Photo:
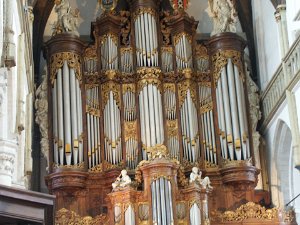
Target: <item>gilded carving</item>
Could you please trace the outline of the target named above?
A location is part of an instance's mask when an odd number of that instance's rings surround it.
[[[163,45],[166,46],[170,45],[171,43],[171,37],[170,39],[171,32],[171,28],[167,25],[170,20],[170,12],[168,11],[162,11],[161,14],[160,25],[161,31],[163,35]]]
[[[59,165],[55,163],[53,163],[53,169],[66,168],[80,169],[84,169],[84,162],[81,162],[81,163],[74,165]]]
[[[141,15],[146,13],[152,15],[154,18],[156,15],[156,11],[152,8],[138,8],[133,14],[133,20],[135,21],[139,15],[140,17]]]
[[[137,137],[137,122],[136,120],[134,121],[126,121],[124,124],[125,138],[125,142],[132,138],[132,139],[136,139]]]
[[[195,105],[197,103],[196,98],[196,83],[189,79],[188,79],[178,83],[179,102],[179,108],[181,108],[186,98],[188,90],[190,90],[191,97]]]
[[[130,16],[130,12],[128,11],[120,11],[121,25],[122,26],[121,31],[121,44],[124,45],[130,45],[129,36],[131,29]]]
[[[148,147],[147,146],[146,151],[148,155],[149,160],[157,158],[168,158],[169,154],[169,152],[166,146],[162,144],[158,144],[153,147]]]
[[[109,219],[106,215],[99,215],[93,218],[89,216],[82,217],[77,214],[73,211],[62,208],[56,212],[55,219],[55,224],[58,225],[72,224],[81,225],[100,225],[98,224],[104,225],[108,225],[110,224]]]
[[[157,85],[159,90],[160,88],[161,90],[161,83],[160,78],[159,80],[161,74],[161,70],[157,68],[140,68],[137,70],[138,78],[139,76],[138,87],[138,92],[140,92],[146,85],[150,84]]]
[[[97,59],[97,47],[96,45],[93,45],[89,46],[89,47],[85,49],[84,58],[85,60],[96,59]]]
[[[53,85],[55,80],[57,76],[57,70],[63,67],[64,62],[66,61],[69,67],[74,69],[76,77],[80,83],[82,82],[81,65],[81,60],[80,56],[75,53],[69,52],[60,52],[62,53],[57,53],[52,55],[50,61],[51,68],[50,71],[50,76],[51,84]]]
[[[171,137],[175,137],[173,136],[177,137],[178,135],[178,123],[177,119],[175,120],[168,120],[166,121],[167,127],[167,134],[169,138]]]
[[[197,44],[195,49],[196,55],[196,59],[198,58],[202,58],[208,60],[209,58],[208,52],[206,47],[205,46],[201,44]]]
[[[178,169],[177,174],[178,184],[182,187],[184,188],[188,186],[189,182],[188,184],[188,180],[185,175],[184,167],[182,166],[181,165]]]
[[[103,164],[101,164],[103,163],[99,164],[89,169],[88,171],[94,173],[98,173],[103,172]]]
[[[226,50],[222,51],[219,51],[212,56],[212,61],[214,69],[213,70],[213,78],[216,86],[221,74],[221,70],[228,64],[228,59],[231,59],[233,64],[237,66],[240,74],[240,76],[243,81],[245,80],[244,76],[242,58],[241,59],[241,54],[239,51],[231,50]]]
[[[174,38],[174,43],[175,47],[180,41],[180,39],[184,38],[182,37],[185,36],[190,44],[192,43],[192,38],[190,34],[189,36],[189,34],[185,32],[181,32],[181,33],[175,35]]]
[[[212,110],[213,110],[213,102],[211,102],[213,101],[209,102],[206,104],[201,106],[200,109],[200,113],[203,114]]]
[[[103,108],[103,110],[108,101],[109,97],[110,91],[112,91],[114,99],[116,102],[119,108],[120,108],[121,97],[120,94],[120,85],[114,82],[110,81],[105,83],[101,85],[102,93]]]

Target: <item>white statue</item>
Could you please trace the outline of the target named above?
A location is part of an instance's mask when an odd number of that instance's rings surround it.
[[[190,173],[190,178],[189,183],[195,183],[200,185],[204,188],[212,189],[211,183],[209,177],[206,176],[204,179],[201,179],[202,173],[197,167],[193,167],[192,170],[191,175]]]
[[[69,3],[68,0],[56,0],[55,3],[55,12],[56,12],[58,16],[58,20],[54,26],[54,30],[53,35],[64,32],[73,34],[77,36],[79,36],[78,30],[78,22],[77,20],[79,16],[79,12],[77,8],[73,11],[72,11]]]
[[[237,13],[235,9],[235,6],[234,1],[236,0],[208,0],[209,6],[206,10],[206,11],[211,18],[213,18],[213,30],[211,34],[211,36],[219,33],[226,32],[236,32]]]
[[[41,136],[41,142],[40,140],[41,148],[42,152],[48,163],[49,142],[48,139],[48,102],[47,95],[48,97],[47,90],[47,75],[43,75],[43,80],[39,87],[37,88],[36,93],[35,107],[36,111],[35,116],[35,122],[39,125]]]
[[[113,190],[117,189],[118,188],[122,188],[127,186],[131,184],[131,178],[127,175],[127,171],[126,170],[122,170],[121,173],[116,179],[114,183],[112,183],[112,186]]]

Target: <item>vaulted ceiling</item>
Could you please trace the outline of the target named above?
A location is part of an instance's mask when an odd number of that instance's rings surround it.
[[[33,34],[34,32],[33,41],[34,45],[33,48],[35,64],[35,82],[39,84],[40,59],[43,42],[44,34],[49,35],[48,25],[52,23],[47,20],[50,20],[53,13],[51,15],[54,5],[54,0],[30,0],[35,2],[34,11],[34,17],[35,15],[33,30],[34,28]],[[251,0],[237,0],[237,7],[239,18],[243,32],[245,32],[248,42],[248,46],[252,63],[252,64],[256,65],[255,53],[254,44],[254,38],[252,16],[252,11]],[[97,4],[98,0],[75,0],[73,4],[76,4],[84,10],[80,10],[81,15],[85,20],[81,23],[82,31],[86,36],[90,28],[89,23],[98,16],[97,14],[98,8]],[[192,5],[188,11],[193,16],[200,21],[198,32],[202,32],[204,33],[209,32],[209,27],[213,26],[212,25],[206,13],[199,12],[200,9],[204,12],[207,3],[197,0],[191,0],[191,4],[202,4],[197,8]],[[254,66],[253,69],[254,80],[256,80],[256,70]],[[271,0],[273,4],[283,1],[284,0]]]

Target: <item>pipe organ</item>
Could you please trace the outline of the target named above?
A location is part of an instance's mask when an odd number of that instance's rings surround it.
[[[196,40],[195,36],[198,23],[184,11],[187,2],[183,1],[173,9],[168,4],[162,8],[157,0],[119,0],[114,11],[106,10],[92,24],[93,43],[84,43],[80,38],[68,33],[55,34],[45,45],[45,52],[50,76],[48,80],[49,124],[49,142],[50,150],[49,174],[46,179],[50,192],[57,195],[57,209],[67,208],[83,216],[95,216],[102,213],[107,215],[104,224],[150,224],[162,225],[183,224],[210,224],[210,211],[222,208],[228,209],[245,200],[254,201],[254,190],[258,172],[252,160],[253,156],[248,110],[247,88],[243,63],[244,40],[234,33],[223,33],[216,35],[205,41]],[[193,167],[198,167],[204,174],[211,177],[212,190],[199,178],[199,183],[188,182],[187,176]],[[125,168],[133,181],[131,187],[123,187],[112,192],[111,184],[116,179],[119,183],[122,178],[119,174]]]

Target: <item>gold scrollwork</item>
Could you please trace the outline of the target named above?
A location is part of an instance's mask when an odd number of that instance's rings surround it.
[[[169,152],[166,146],[162,144],[158,144],[153,147],[148,147],[147,146],[146,151],[148,155],[149,160],[151,160],[157,158],[168,158],[169,154]]]
[[[183,39],[183,36],[185,36],[190,44],[192,43],[192,38],[190,34],[189,36],[189,34],[185,32],[181,32],[181,33],[175,35],[174,38],[174,42],[176,46],[179,42],[182,37]]]
[[[84,58],[86,60],[98,59],[97,58],[97,49],[96,45],[91,45],[91,46],[85,49]]]
[[[212,60],[214,68],[213,71],[213,76],[215,84],[216,86],[220,77],[222,68],[224,68],[228,63],[228,59],[232,59],[232,63],[237,66],[240,74],[241,79],[244,81],[245,79],[243,69],[243,65],[241,56],[241,52],[234,50],[221,50],[223,51],[219,51],[212,56]]]
[[[74,69],[76,78],[77,78],[80,83],[82,82],[81,65],[81,60],[80,56],[75,53],[71,52],[60,52],[62,53],[58,53],[51,55],[50,62],[51,67],[50,76],[50,80],[52,85],[54,84],[57,74],[57,70],[63,67],[64,62],[66,61],[69,67]]]
[[[91,224],[97,224],[106,225],[110,224],[109,219],[106,215],[99,215],[93,218],[89,216],[82,217],[74,212],[75,211],[68,210],[64,208],[63,208],[59,210],[58,210],[55,215],[55,224],[58,225],[71,224],[84,225]]]
[[[108,102],[109,96],[110,91],[112,91],[114,99],[115,99],[118,106],[120,108],[121,97],[120,96],[120,85],[114,82],[110,81],[105,83],[101,86],[102,91],[102,95],[103,99],[102,98],[103,104],[103,109]]]
[[[161,74],[161,70],[157,68],[153,67],[151,68],[147,68],[143,67],[138,69],[137,72],[139,78],[138,85],[138,92],[140,92],[146,85],[151,84],[157,85],[158,88],[161,92],[161,83],[160,78],[159,80]]]
[[[118,44],[118,38],[115,34],[111,33],[107,33],[105,34],[100,37],[100,42],[102,46],[109,37],[110,37],[115,45],[117,46]]]
[[[169,138],[172,137],[177,137],[178,135],[178,123],[177,119],[175,120],[168,120],[166,121],[167,125],[167,134]]]
[[[131,84],[123,84],[122,87],[123,94],[127,92],[128,91],[134,93],[136,92],[136,88],[134,83],[129,83]]]
[[[175,93],[176,89],[175,91],[176,88],[174,83],[164,83],[163,85],[164,89],[163,87],[164,91],[163,89],[164,92],[168,90],[169,90]]]
[[[101,164],[103,163],[99,164],[89,169],[88,171],[94,173],[98,173],[103,172],[103,164]]]
[[[150,8],[138,8],[133,14],[133,20],[135,21],[139,15],[140,17],[141,15],[146,13],[152,15],[154,18],[156,15],[156,11],[154,9]]]
[[[134,121],[127,121],[124,123],[125,137],[125,142],[132,138],[132,139],[136,139],[137,137],[137,122],[136,120]]]
[[[191,208],[194,204],[198,204],[196,205],[200,208],[198,209],[201,209],[201,204],[199,200],[193,200],[189,201],[189,208]]]
[[[90,113],[88,114],[93,115],[95,116],[100,117],[100,110],[96,108],[92,107],[88,105],[86,105],[86,113]]]
[[[208,61],[209,57],[208,52],[206,47],[202,44],[197,44],[195,50],[196,54],[196,58],[200,58],[207,59]]]
[[[196,83],[188,79],[183,81],[178,84],[179,100],[179,107],[181,108],[186,98],[188,90],[190,90],[191,97],[195,105],[196,103]]]
[[[200,113],[203,114],[212,110],[213,110],[213,102],[211,102],[213,101],[209,102],[206,104],[201,106],[200,109]]]
[[[74,165],[59,165],[55,163],[53,163],[53,169],[65,168],[82,169],[84,168],[84,162],[81,162],[81,163]]]
[[[266,208],[254,203],[255,202],[247,202],[249,203],[244,204],[234,211],[226,211],[223,213],[217,212],[215,218],[212,220],[218,220],[222,222],[239,222],[243,221],[247,219],[256,219],[260,221],[278,221],[280,212],[279,212],[278,208],[266,209]]]

